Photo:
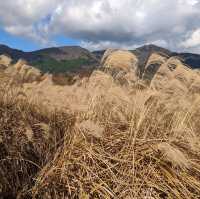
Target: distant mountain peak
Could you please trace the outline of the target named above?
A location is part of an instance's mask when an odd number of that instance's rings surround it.
[[[98,66],[102,57],[106,50],[91,52],[88,50],[77,45],[71,46],[65,46],[51,47],[38,50],[30,52],[26,52],[19,50],[11,48],[8,46],[0,43],[0,55],[4,54],[10,57],[15,61],[22,59],[26,60],[29,64],[39,68],[40,69],[51,72],[58,69],[60,67],[63,69],[57,71],[65,71],[73,69],[80,68],[81,65],[84,68],[93,68]],[[184,64],[188,65],[192,68],[200,68],[200,55],[189,53],[180,53],[172,52],[169,50],[159,46],[152,44],[148,44],[135,49],[129,51],[137,56],[139,61],[139,65],[141,69],[141,74],[143,73],[146,63],[149,58],[153,53],[157,53],[161,55],[166,57],[170,57],[175,56],[180,59],[184,62]]]

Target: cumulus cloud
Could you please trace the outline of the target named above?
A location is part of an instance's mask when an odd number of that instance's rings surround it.
[[[50,16],[59,2],[62,2],[58,0],[18,0],[12,1],[14,0],[7,0],[1,2],[0,11],[0,27],[4,29],[6,31],[14,35],[25,37],[29,38],[36,41],[40,43],[46,44],[48,41],[48,32],[44,30],[47,25],[48,21],[48,16]]]
[[[181,44],[187,48],[196,47],[200,45],[200,28],[198,29],[197,29],[193,32],[190,34],[189,38],[186,39],[186,40]]]
[[[38,41],[48,42],[52,36],[63,35],[80,40],[83,46],[92,49],[101,49],[109,47],[133,48],[143,44],[152,43],[156,44],[176,50],[199,49],[199,44],[198,40],[199,34],[197,30],[200,30],[200,0],[147,0],[83,0],[7,0],[1,3],[0,14],[0,25],[7,31],[13,34],[25,36]],[[9,13],[13,13],[12,17]]]
[[[84,48],[90,49],[92,51],[103,49],[114,48],[119,49],[117,48],[124,49],[134,49],[136,48],[140,46],[136,44],[134,44],[133,45],[122,43],[110,41],[101,41],[97,42],[89,41],[81,41],[80,45]]]
[[[113,48],[127,49],[131,50],[141,46],[142,44],[132,43],[132,44],[128,42],[123,43],[119,42],[109,41],[101,41],[97,42],[93,41],[83,41],[80,43],[82,47],[89,49],[93,51],[101,49],[107,49],[112,47]],[[166,41],[162,40],[157,40],[153,41],[144,43],[143,44],[143,45],[152,44],[164,47],[167,47],[168,45]]]

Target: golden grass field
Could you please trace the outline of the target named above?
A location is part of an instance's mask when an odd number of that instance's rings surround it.
[[[183,199],[200,199],[200,94],[192,89],[185,90],[168,87],[164,89],[157,89],[148,86],[141,88],[137,82],[133,85],[122,84],[108,73],[96,70],[90,77],[78,79],[75,84],[63,86],[55,85],[50,81],[50,75],[40,83],[26,83],[21,87],[1,84],[0,97],[0,198],[12,198],[23,199],[27,198],[42,199],[96,199],[100,198],[111,199],[156,199],[160,198]],[[174,75],[181,76],[178,72]],[[166,73],[161,70],[160,74]]]

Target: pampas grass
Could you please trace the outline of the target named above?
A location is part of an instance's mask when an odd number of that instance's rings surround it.
[[[96,71],[90,78],[71,86],[57,87],[61,90],[63,99],[56,99],[59,107],[68,107],[61,112],[56,109],[52,110],[44,105],[28,103],[26,98],[18,100],[18,96],[9,95],[6,100],[2,97],[0,99],[1,118],[0,141],[4,148],[5,152],[0,151],[1,162],[0,167],[0,192],[5,193],[11,192],[14,197],[23,198],[28,197],[38,199],[55,199],[78,198],[82,199],[97,198],[137,198],[141,199],[166,198],[198,198],[200,194],[200,138],[199,133],[200,105],[199,94],[190,93],[190,96],[179,94],[174,95],[169,92],[155,91],[133,87],[129,87],[116,82],[111,76],[100,71]],[[48,93],[56,90],[49,85]],[[34,85],[31,90],[34,92]],[[1,92],[1,96],[6,94]]]
[[[74,122],[74,117],[66,113],[56,112],[49,112],[47,108],[39,105],[29,103],[26,99],[21,98],[22,93],[17,89],[9,88],[9,90],[2,89],[0,92],[0,197],[7,198],[24,198],[31,197],[29,192],[34,183],[34,179],[38,171],[40,171],[53,157],[59,147],[63,142],[64,133],[70,132],[70,129]]]

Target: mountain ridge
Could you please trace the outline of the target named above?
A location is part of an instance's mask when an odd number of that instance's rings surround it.
[[[90,70],[97,66],[99,62],[95,56],[87,50],[79,46],[66,46],[47,48],[42,49],[30,52],[25,52],[17,49],[13,49],[8,46],[4,45],[0,45],[0,55],[4,54],[12,58],[13,62],[17,62],[20,58],[26,61],[31,65],[37,68],[43,72],[44,73],[48,72],[51,73],[64,73],[68,71],[73,72],[73,71],[86,70]]]
[[[92,70],[96,68],[100,65],[100,61],[102,57],[106,50],[90,51],[80,46],[69,46],[51,47],[37,50],[28,52],[25,52],[21,50],[11,48],[8,46],[0,43],[0,55],[5,54],[12,58],[14,62],[20,59],[24,59],[31,65],[39,69],[43,72],[56,73],[75,72],[85,70]],[[159,53],[165,56],[169,57],[173,57],[175,56],[182,60],[183,63],[189,66],[193,69],[200,69],[200,54],[187,53],[183,52],[184,53],[173,52],[165,48],[164,48],[151,44],[148,45],[145,45],[140,47],[133,50],[128,50],[137,56],[139,60],[139,65],[141,73],[140,76],[144,72],[144,68],[150,56],[154,53]]]

